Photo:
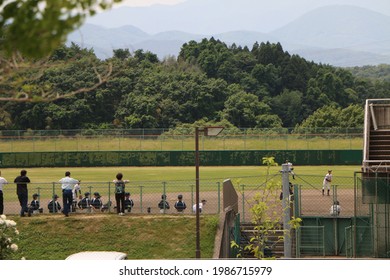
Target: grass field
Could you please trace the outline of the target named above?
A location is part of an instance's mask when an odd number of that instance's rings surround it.
[[[41,137],[0,139],[0,150],[11,152],[52,151],[126,151],[130,150],[141,151],[151,151],[194,150],[194,141],[193,137],[184,136],[168,137],[161,136],[155,137],[140,136],[131,138],[109,137],[71,137],[47,138]],[[322,137],[310,135],[278,135],[241,136],[200,137],[200,150],[285,150],[283,149],[299,150],[334,149],[362,149],[363,145],[363,140],[361,135],[346,135],[339,137],[339,135],[327,135]]]

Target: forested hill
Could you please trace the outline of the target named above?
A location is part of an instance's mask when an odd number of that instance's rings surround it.
[[[192,124],[197,121],[228,122],[237,127],[248,128],[291,127],[363,127],[363,105],[366,98],[382,98],[390,96],[390,82],[356,77],[348,70],[310,62],[296,55],[285,52],[279,43],[256,43],[250,48],[226,44],[212,38],[197,42],[191,41],[183,45],[178,57],[168,57],[161,62],[155,54],[138,50],[133,53],[126,49],[117,49],[109,60],[99,60],[92,50],[84,49],[74,44],[68,47],[64,46],[54,52],[43,67],[23,69],[0,83],[0,98],[8,91],[20,91],[34,97],[32,102],[18,102],[12,101],[0,103],[0,129],[66,129],[89,128],[169,128],[184,124]],[[108,80],[95,87],[99,82],[99,72],[109,66],[111,72]],[[51,101],[41,101],[51,97]]]

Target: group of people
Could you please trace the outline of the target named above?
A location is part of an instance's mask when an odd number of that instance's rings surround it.
[[[332,182],[333,177],[332,170],[328,170],[328,171],[323,180],[322,187],[322,196],[325,196],[325,188],[327,192],[327,196],[330,196],[330,190]],[[330,215],[333,216],[339,216],[341,212],[341,207],[339,201],[335,200],[331,206],[330,209]],[[294,170],[292,163],[288,160],[284,161],[286,162],[288,168],[288,172],[292,175],[293,179],[295,179],[295,174],[293,170]],[[290,195],[292,195],[292,186],[291,182],[289,182],[290,188]],[[281,192],[280,197],[281,200],[283,197]]]
[[[186,204],[183,200],[183,195],[181,194],[179,194],[177,198],[177,200],[174,205],[174,207],[178,213],[183,213],[186,208],[187,210],[187,206]],[[168,201],[167,200],[167,196],[164,194],[163,194],[159,203],[158,204],[158,208],[160,209],[160,213],[165,213],[166,210],[170,209],[170,206]],[[202,213],[203,208],[207,201],[203,199],[198,205],[199,212],[200,213]],[[192,208],[192,212],[196,213],[197,207],[196,208],[197,205],[195,203]]]
[[[80,180],[72,178],[70,171],[65,171],[65,177],[60,179],[62,194],[62,207],[57,194],[53,195],[47,206],[49,213],[57,213],[62,212],[67,218],[71,212],[76,212],[76,209],[104,211],[108,209],[111,205],[110,200],[107,204],[103,204],[100,194],[94,191],[92,199],[89,192],[85,192],[82,198],[81,193]],[[42,213],[43,209],[40,204],[38,193],[33,193],[32,200],[28,205],[28,192],[27,185],[31,182],[28,176],[26,170],[21,170],[20,175],[13,179],[15,183],[19,202],[21,207],[20,216],[23,217],[26,215],[30,216],[34,213]],[[134,206],[134,202],[130,196],[130,192],[126,191],[126,184],[130,180],[123,180],[123,173],[117,173],[116,177],[113,181],[115,188],[115,199],[116,203],[115,207],[117,214],[122,216],[126,212],[130,212]],[[181,213],[188,207],[183,200],[183,195],[179,194],[174,206],[177,212]],[[0,214],[3,214],[4,209],[3,196],[3,186],[9,182],[2,177],[0,172]],[[165,194],[157,205],[162,213],[171,208]],[[198,207],[200,213],[207,201],[202,200]],[[193,206],[193,212],[196,212],[196,203]]]
[[[81,192],[80,181],[70,177],[71,173],[66,170],[65,177],[59,180],[61,184],[63,203],[63,210],[58,200],[59,196],[55,193],[48,204],[48,209],[50,213],[56,213],[61,211],[65,216],[69,216],[69,212],[75,212],[76,208],[83,209],[91,209],[103,211],[107,210],[111,205],[110,200],[107,204],[103,204],[99,193],[95,192],[93,198],[90,198],[90,193],[87,191],[82,199]],[[29,216],[35,212],[42,213],[43,211],[39,203],[39,194],[34,193],[32,197],[33,199],[28,205],[28,193],[27,184],[31,182],[28,176],[26,170],[21,170],[20,175],[15,178],[14,181],[19,202],[21,207],[20,216],[23,217],[27,214]],[[125,187],[129,180],[123,180],[123,173],[117,173],[116,177],[113,181],[115,188],[115,196],[116,206],[113,208],[116,209],[118,215],[124,215],[125,212],[130,212],[134,206],[134,202],[130,197],[130,193],[125,191]],[[332,178],[332,170],[328,170],[328,173],[325,175],[322,186],[322,195],[325,196],[325,189],[327,189],[327,194],[329,197]],[[3,177],[1,177],[1,170],[0,172],[0,216],[4,211],[3,186],[9,182]],[[187,208],[186,204],[183,200],[183,195],[179,194],[174,206],[177,212],[181,213]],[[161,213],[165,213],[170,207],[169,203],[165,194],[163,194],[161,200],[158,204]],[[333,216],[339,216],[341,209],[339,201],[334,201],[329,213]],[[294,168],[287,159],[286,161],[289,171],[295,180]],[[202,200],[198,207],[200,213],[207,201]],[[192,210],[196,214],[197,206],[195,203]],[[290,184],[290,196],[292,193],[291,182]]]
[[[50,213],[56,213],[61,211],[67,218],[70,212],[75,212],[76,208],[83,209],[92,209],[102,211],[107,210],[111,205],[110,200],[107,204],[103,204],[99,193],[95,192],[93,198],[90,198],[90,193],[88,192],[84,193],[84,198],[81,197],[81,193],[80,180],[72,178],[70,172],[66,170],[65,177],[59,180],[61,184],[63,209],[58,199],[60,197],[56,194],[53,195],[47,206]],[[20,217],[29,216],[34,212],[42,213],[43,209],[40,205],[39,198],[39,194],[34,193],[32,197],[33,199],[28,205],[28,190],[27,185],[31,182],[28,176],[26,170],[21,170],[20,175],[15,178],[14,182],[16,185],[16,191],[21,208],[20,213]],[[123,173],[118,173],[114,181],[115,185],[115,191],[116,207],[118,214],[122,215],[125,211],[130,212],[134,204],[129,192],[125,192],[125,183],[130,182],[127,180],[123,180]],[[9,182],[3,177],[1,177],[1,170],[0,173],[0,216],[4,211],[3,186]]]

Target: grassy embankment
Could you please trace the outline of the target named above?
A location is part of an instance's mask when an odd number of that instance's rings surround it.
[[[17,243],[20,250],[14,255],[15,259],[25,258],[29,260],[59,260],[64,259],[69,255],[77,252],[89,250],[107,250],[120,251],[128,254],[128,259],[184,259],[195,258],[195,217],[183,215],[157,216],[150,215],[140,216],[135,215],[127,216],[118,216],[113,214],[95,215],[80,214],[66,218],[62,215],[58,216],[42,215],[23,218],[10,216],[6,218],[14,219],[17,223],[17,227],[20,232],[20,239]],[[211,258],[213,254],[214,241],[218,220],[217,216],[201,216],[201,242],[202,258]]]

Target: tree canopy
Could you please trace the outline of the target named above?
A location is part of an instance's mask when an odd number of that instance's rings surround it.
[[[366,98],[382,98],[387,96],[390,89],[389,82],[356,77],[349,70],[310,62],[299,56],[284,51],[280,43],[256,43],[250,48],[227,44],[212,38],[199,41],[191,41],[183,45],[178,57],[168,57],[161,60],[153,53],[141,50],[115,49],[111,58],[103,60],[96,57],[93,50],[79,47],[75,44],[63,45],[53,51],[42,67],[16,72],[9,76],[7,82],[0,83],[0,99],[5,91],[11,90],[19,94],[27,93],[36,97],[27,102],[3,101],[3,111],[0,117],[2,129],[131,128],[171,128],[200,122],[225,122],[237,127],[257,128],[290,127],[297,130],[307,127],[363,127],[363,105]],[[53,99],[41,96],[48,92]]]

